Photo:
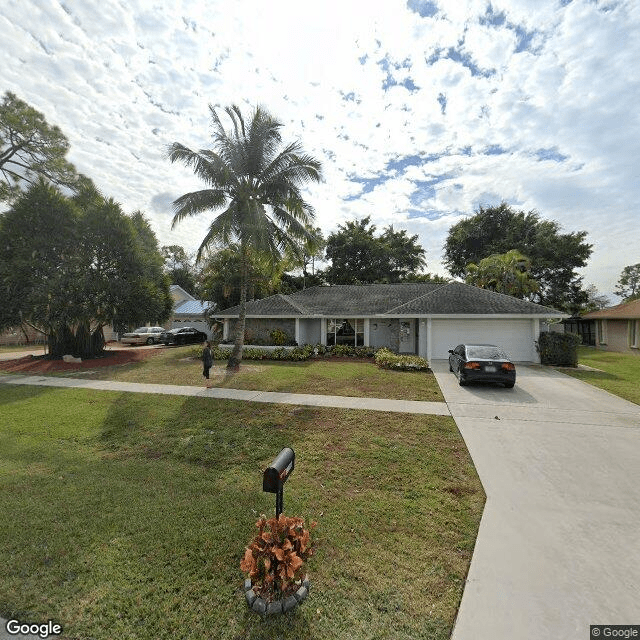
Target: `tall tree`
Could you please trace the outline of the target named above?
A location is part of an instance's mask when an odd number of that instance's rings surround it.
[[[637,299],[640,295],[640,263],[627,266],[622,271],[614,290],[615,294],[623,298],[625,302]]]
[[[496,254],[482,259],[478,265],[471,263],[467,265],[466,282],[482,288],[520,298],[526,298],[539,289],[539,285],[530,275],[531,261],[517,250],[512,250],[504,254]]]
[[[283,145],[280,129],[284,126],[263,108],[257,106],[252,113],[250,121],[246,122],[239,108],[233,105],[224,109],[232,124],[232,129],[227,131],[214,107],[209,107],[212,120],[214,149],[194,151],[176,141],[169,147],[168,157],[171,162],[180,162],[193,169],[195,173],[209,188],[185,194],[174,201],[173,227],[185,218],[209,211],[222,210],[214,218],[198,250],[197,259],[214,243],[221,243],[224,247],[237,242],[241,263],[240,313],[236,327],[234,348],[228,363],[229,370],[236,370],[241,362],[244,339],[248,277],[251,254],[266,254],[274,265],[280,260],[286,247],[299,252],[301,242],[310,237],[307,227],[314,219],[314,209],[303,199],[301,188],[310,181],[318,182],[322,178],[320,161],[304,153],[299,142]]]
[[[463,220],[450,228],[445,244],[445,264],[452,276],[465,277],[468,263],[478,264],[482,259],[495,254],[503,254],[513,249],[517,249],[531,260],[530,276],[539,283],[540,289],[532,298],[537,302],[564,310],[567,299],[567,292],[580,283],[575,270],[585,266],[592,251],[592,245],[586,242],[587,232],[583,231],[565,234],[561,233],[558,222],[541,219],[537,212],[514,211],[505,202],[496,207],[480,208],[476,214]]]
[[[181,287],[190,294],[195,295],[197,286],[196,279],[196,271],[194,267],[192,258],[188,255],[183,247],[179,245],[170,245],[161,247],[164,263],[164,268],[172,283]]]
[[[322,273],[330,284],[358,284],[387,282],[391,283],[405,280],[411,275],[415,275],[426,265],[424,249],[417,243],[418,236],[408,236],[405,230],[395,231],[392,226],[385,228],[380,236],[376,235],[376,226],[371,223],[371,216],[359,220],[349,221],[338,227],[338,231],[329,235],[326,248],[326,259],[331,261],[331,265]]]
[[[48,124],[44,115],[10,92],[6,92],[0,105],[0,200],[10,200],[19,194],[21,184],[34,184],[41,175],[57,185],[73,186],[77,178],[74,166],[65,157],[69,148],[68,141],[59,128]]]
[[[11,208],[0,216],[0,290],[3,303],[0,307],[0,328],[27,324],[44,332],[49,338],[50,355],[57,356],[70,353],[84,357],[93,357],[103,349],[102,327],[111,323],[116,327],[153,320],[164,321],[170,313],[172,303],[167,282],[159,269],[153,268],[151,236],[144,228],[142,215],[137,220],[123,214],[119,205],[90,189],[84,190],[74,199],[65,197],[54,187],[41,180],[19,197]],[[34,233],[33,229],[46,229],[47,233]],[[158,265],[162,261],[156,248]]]

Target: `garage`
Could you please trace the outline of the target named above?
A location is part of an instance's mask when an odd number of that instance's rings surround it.
[[[519,361],[535,361],[537,357],[534,341],[538,334],[537,321],[529,318],[525,319],[517,318],[493,318],[489,319],[471,318],[437,318],[433,318],[431,326],[431,359],[447,359],[448,351],[463,343],[496,344],[503,348],[512,360]]]

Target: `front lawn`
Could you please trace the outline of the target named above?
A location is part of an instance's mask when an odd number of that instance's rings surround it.
[[[129,639],[218,638],[222,639],[449,638],[470,562],[485,496],[461,436],[451,418],[305,407],[264,405],[208,399],[0,385],[0,559],[0,616],[30,621],[56,620],[65,628],[64,638]],[[310,560],[311,596],[292,618],[263,621],[245,609],[239,563],[259,513],[273,513],[275,496],[261,492],[262,470],[284,445],[296,450],[296,468],[285,488],[285,513],[318,520],[319,553]]]
[[[596,386],[635,403],[640,405],[640,356],[600,350],[590,347],[578,347],[579,363],[598,370],[594,371],[582,369],[561,369],[567,374]]]
[[[302,393],[359,397],[381,397],[395,399],[433,401],[440,402],[444,400],[433,374],[424,372],[405,372],[380,369],[373,362],[352,360],[348,358],[326,358],[300,362],[243,360],[239,373],[226,374],[226,362],[216,361],[210,373],[209,385],[216,387],[291,393]],[[201,362],[193,357],[194,347],[160,348],[150,357],[136,363],[120,366],[97,368],[89,372],[85,370],[78,371],[76,376],[131,382],[204,386]]]

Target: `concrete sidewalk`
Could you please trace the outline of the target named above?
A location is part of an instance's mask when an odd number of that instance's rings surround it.
[[[430,402],[322,395],[284,393],[218,388],[206,388],[191,386],[133,383],[72,378],[18,375],[0,375],[0,384],[40,386],[64,388],[77,388],[108,391],[187,396],[217,399],[228,399],[262,403],[286,404],[353,409],[362,409],[388,412],[441,415],[446,416],[451,414],[445,402]]]
[[[546,367],[519,367],[515,389],[485,386],[460,387],[445,362],[432,362],[432,367],[488,495],[452,640],[584,640],[590,637],[590,625],[640,624],[640,406]]]

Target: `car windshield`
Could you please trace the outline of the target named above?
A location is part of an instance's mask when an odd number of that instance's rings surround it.
[[[142,327],[135,329],[134,333],[146,333],[147,331],[147,327]]]
[[[506,353],[496,346],[486,345],[481,345],[477,346],[466,346],[467,358],[471,359],[475,358],[480,359],[507,359]]]

